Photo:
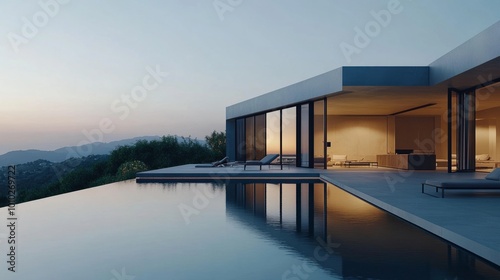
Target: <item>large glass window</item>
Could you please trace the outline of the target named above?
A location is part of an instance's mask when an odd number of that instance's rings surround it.
[[[266,146],[267,154],[280,154],[284,164],[288,164],[295,165],[296,161],[296,111],[296,107],[270,112],[266,114]]]
[[[297,130],[297,120],[296,122],[297,116],[297,111],[296,107],[286,109],[282,110],[282,151],[283,163],[294,164],[296,163],[296,152],[297,146],[296,148]]]
[[[314,102],[314,143],[313,147],[314,151],[314,167],[319,168],[326,168],[326,159],[324,151],[325,147],[325,140],[324,142],[325,134],[325,112],[324,108],[325,101],[322,100]]]
[[[255,124],[254,117],[248,117],[245,124],[246,132],[245,138],[246,138],[245,144],[246,150],[246,160],[254,160],[256,155],[255,154]]]
[[[245,120],[246,119],[242,118],[236,120],[236,160],[239,161],[244,161],[246,158],[246,148],[245,141],[246,143],[245,132]]]
[[[266,119],[267,117],[266,124],[267,122],[266,133],[266,144],[267,154],[280,154],[280,129],[281,131],[280,124],[280,111],[274,111],[266,114]]]
[[[476,171],[490,172],[495,168],[500,165],[500,148],[498,148],[500,141],[500,87],[500,83],[496,83],[480,88],[476,90],[476,104],[477,108],[476,117],[476,150],[475,161]]]
[[[264,114],[245,118],[245,125],[245,140],[246,138],[245,145],[246,156],[245,160],[259,160],[263,158],[266,154],[266,115]]]
[[[236,160],[240,161],[251,160],[260,160],[268,154],[280,154],[284,164],[288,164],[295,165],[297,156],[297,107],[293,107],[282,110],[274,111],[264,114],[238,119],[236,121]],[[303,135],[307,141],[303,143],[308,151],[309,150],[308,131]],[[306,108],[305,122],[308,130],[309,110],[310,109]],[[307,167],[309,167],[309,152],[305,156]]]
[[[261,114],[263,115],[259,115],[255,116],[255,149],[255,154],[254,159],[259,160],[266,156],[266,114]]]
[[[300,131],[300,137],[301,162],[300,166],[304,167],[308,167],[310,166],[309,157],[310,159],[309,134],[309,104],[302,104],[301,107]]]

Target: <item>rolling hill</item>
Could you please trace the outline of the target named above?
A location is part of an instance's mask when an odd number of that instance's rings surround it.
[[[144,137],[139,137],[115,141],[107,143],[97,142],[82,146],[73,146],[60,148],[53,151],[46,151],[33,149],[13,151],[0,155],[0,166],[15,165],[22,164],[39,160],[43,160],[55,163],[62,162],[70,158],[79,158],[91,155],[106,155],[119,146],[131,145],[140,140],[145,140],[149,141],[162,139],[160,136],[142,136]],[[180,142],[182,141],[182,137],[176,136]],[[203,144],[204,140],[199,140]]]

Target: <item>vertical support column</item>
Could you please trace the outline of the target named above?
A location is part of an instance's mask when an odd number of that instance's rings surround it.
[[[309,102],[308,106],[309,106],[308,127],[308,132],[307,130],[308,136],[309,145],[308,149],[309,163],[309,168],[314,168],[314,104],[313,102]]]
[[[457,131],[458,148],[457,155],[457,171],[462,172],[471,172],[475,171],[475,119],[476,112],[475,99],[475,90],[459,92],[457,98],[458,96],[457,120],[458,124]]]
[[[324,165],[323,169],[327,169],[328,156],[327,153],[327,100],[325,97],[323,100],[323,145]]]
[[[283,170],[283,111],[281,108],[279,111],[279,124],[280,128],[279,137],[280,138],[279,143],[280,165],[280,169]]]
[[[452,145],[453,141],[452,128],[453,123],[452,122],[452,99],[453,91],[452,89],[448,89],[448,93],[447,112],[447,132],[448,138],[447,136],[448,141],[447,145],[447,163],[448,161],[447,167],[448,173],[452,173]]]
[[[229,120],[226,120],[226,156],[229,157],[230,161],[235,161],[236,159],[236,153],[237,149],[236,144],[236,121],[233,119]]]
[[[301,121],[302,117],[301,110],[301,105],[297,105],[296,108],[296,158],[296,167],[298,167],[302,166],[302,156],[301,149],[302,145],[301,132],[302,134]]]

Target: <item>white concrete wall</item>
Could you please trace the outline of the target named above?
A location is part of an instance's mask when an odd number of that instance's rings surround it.
[[[490,132],[489,131],[490,127],[489,126],[489,120],[487,119],[476,120],[476,154],[489,154],[489,147],[490,149],[489,142],[490,138],[489,137]]]
[[[412,149],[416,152],[435,153],[435,147],[434,133],[435,129],[435,116],[396,116],[396,133],[395,135],[396,149]]]
[[[446,158],[447,146],[447,133],[446,121],[440,116],[401,116],[397,117],[391,116],[328,116],[327,139],[333,145],[326,150],[329,155],[347,155],[349,159],[353,159],[376,160],[376,154],[382,154],[395,153],[396,148],[418,150],[431,153],[435,152],[437,157],[442,159]],[[322,140],[315,142],[315,150],[322,149]],[[315,135],[315,139],[322,139],[322,134],[318,129]]]
[[[336,154],[347,155],[347,159],[355,159],[359,160],[363,159],[367,161],[376,161],[376,154],[386,154],[388,151],[388,124],[387,117],[383,116],[329,116],[328,119],[327,139],[332,143],[331,147],[327,149],[330,155]]]
[[[500,108],[494,108],[486,110],[480,111],[476,113],[476,118],[478,119],[476,122],[476,154],[489,154],[492,160],[500,160],[500,148],[496,148],[500,146]]]

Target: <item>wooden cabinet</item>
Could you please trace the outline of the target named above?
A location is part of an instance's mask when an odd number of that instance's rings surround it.
[[[385,155],[377,155],[377,161],[379,166],[399,169],[410,170],[436,170],[436,156],[433,154],[387,154]]]

